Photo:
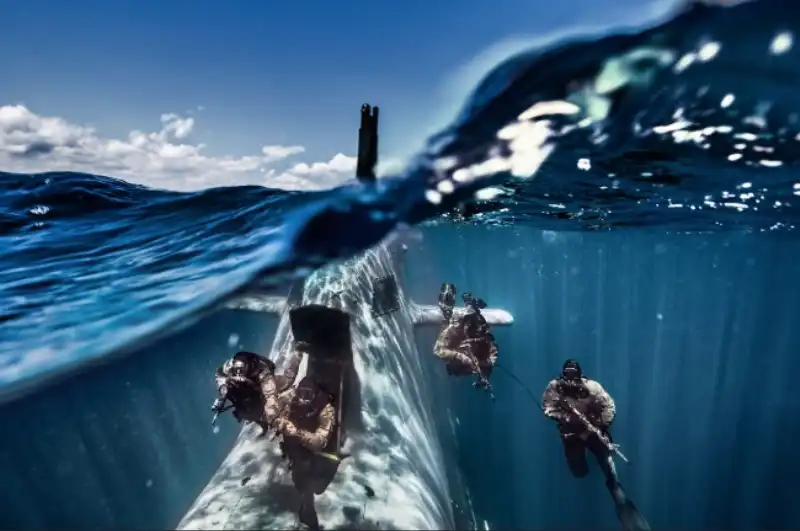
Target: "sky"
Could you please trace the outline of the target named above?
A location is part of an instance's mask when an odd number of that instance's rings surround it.
[[[425,138],[454,115],[482,74],[522,42],[576,28],[631,24],[654,16],[668,0],[375,0],[325,0],[282,2],[271,0],[137,0],[28,0],[0,3],[0,65],[0,171],[26,172],[71,170],[106,175],[154,187],[181,190],[250,184],[290,189],[321,189],[338,185],[353,178],[360,108],[363,102],[381,106],[381,166],[390,171],[424,145]]]

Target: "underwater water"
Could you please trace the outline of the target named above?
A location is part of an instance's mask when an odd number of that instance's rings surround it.
[[[217,431],[209,425],[209,391],[216,366],[236,348],[258,350],[269,344],[277,323],[259,315],[225,311],[206,317],[196,325],[135,354],[99,366],[0,407],[0,422],[7,427],[0,450],[0,525],[8,529],[156,529],[174,526],[226,456],[237,437],[236,422],[229,416],[221,417]]]
[[[800,4],[762,0],[725,7],[696,4],[649,28],[561,41],[508,59],[485,77],[452,125],[430,140],[405,175],[325,192],[293,193],[250,187],[213,189],[190,194],[147,189],[107,177],[80,174],[0,175],[0,392],[4,426],[20,426],[0,447],[6,489],[36,492],[26,500],[4,493],[0,525],[11,528],[70,526],[135,528],[173,526],[232,444],[231,431],[210,432],[202,387],[217,364],[241,341],[259,351],[269,344],[267,325],[251,323],[244,333],[216,313],[229,297],[255,287],[275,289],[329,261],[353,255],[407,224],[428,223],[411,263],[410,292],[431,298],[446,279],[515,314],[516,325],[497,333],[503,364],[538,394],[566,356],[578,357],[617,399],[620,413],[614,432],[632,463],[620,466],[624,485],[655,528],[701,529],[789,528],[800,523],[790,480],[800,472],[789,448],[798,435],[798,403],[789,392],[797,287],[791,271],[797,255],[796,220],[800,59],[794,40],[800,24]],[[476,513],[492,527],[614,527],[613,511],[596,473],[580,482],[568,477],[556,436],[523,390],[498,370],[494,404],[465,385],[441,380],[452,388],[461,463]],[[120,420],[115,432],[101,431],[93,415]],[[434,338],[419,334],[420,352],[427,352]],[[164,441],[144,442],[158,432]]]
[[[800,243],[781,237],[747,234],[716,234],[668,235],[634,230],[614,233],[556,233],[525,227],[442,227],[426,230],[423,242],[415,250],[425,258],[410,261],[411,292],[416,301],[436,293],[444,279],[515,315],[515,325],[494,330],[500,350],[499,364],[519,378],[537,399],[568,357],[579,359],[588,377],[598,379],[616,400],[617,416],[611,431],[631,464],[616,461],[623,486],[654,529],[790,529],[800,524],[800,512],[795,503],[800,466],[794,441],[800,437],[800,403],[794,391],[800,294],[795,265]],[[493,372],[495,403],[463,381],[444,381],[456,406],[460,464],[468,482],[476,514],[494,529],[613,529],[619,527],[599,470],[590,459],[591,474],[578,481],[569,474],[556,429],[520,385],[500,369]],[[417,335],[421,351],[433,343],[433,333]]]

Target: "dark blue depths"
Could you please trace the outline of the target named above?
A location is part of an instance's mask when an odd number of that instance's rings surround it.
[[[270,344],[276,327],[267,318],[228,311],[208,317],[193,327],[130,356],[95,367],[0,407],[0,424],[4,427],[0,447],[0,525],[5,529],[160,529],[174,527],[230,450],[239,431],[230,415],[219,420],[220,430],[212,431],[210,405],[214,397],[213,370],[233,348],[262,349]],[[238,341],[231,341],[231,334],[238,334]]]

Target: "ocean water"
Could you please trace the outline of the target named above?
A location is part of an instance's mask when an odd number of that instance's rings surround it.
[[[760,234],[724,233],[686,235],[634,230],[609,232],[547,232],[529,226],[488,228],[473,226],[456,229],[441,227],[427,229],[409,264],[413,298],[433,297],[444,279],[485,298],[490,305],[505,308],[515,316],[515,326],[495,330],[501,363],[537,397],[568,357],[578,358],[587,374],[599,380],[615,399],[618,413],[612,432],[631,464],[616,460],[622,484],[654,529],[791,529],[800,525],[800,512],[796,503],[800,466],[795,443],[800,435],[800,401],[795,390],[800,298],[796,265],[800,241]],[[526,391],[501,369],[493,375],[495,403],[464,382],[444,380],[454,402],[461,468],[468,480],[475,513],[493,529],[620,529],[598,468],[592,467],[589,477],[576,481],[568,472],[555,426],[545,419]],[[433,342],[433,332],[417,336],[421,350]]]
[[[791,392],[798,286],[794,273],[800,180],[793,174],[800,152],[800,55],[795,42],[800,24],[800,3],[762,0],[723,6],[693,4],[652,25],[621,33],[579,36],[515,55],[497,66],[476,88],[453,124],[426,142],[406,174],[324,192],[286,192],[253,187],[219,188],[189,194],[143,188],[110,177],[63,173],[28,175],[0,173],[0,394],[3,425],[10,430],[0,465],[35,497],[5,492],[0,525],[16,529],[62,525],[151,529],[174,524],[233,441],[207,430],[207,399],[195,388],[175,394],[188,370],[200,381],[233,346],[263,344],[263,323],[246,326],[217,311],[227,298],[251,287],[284,289],[290,280],[328,262],[353,255],[406,225],[423,224],[423,242],[414,250],[412,291],[430,296],[444,280],[454,281],[513,313],[522,325],[498,332],[504,365],[538,393],[567,356],[580,357],[621,403],[617,437],[633,463],[622,470],[625,485],[655,528],[698,529],[790,528],[800,524],[800,514],[791,504],[800,467],[792,452],[800,406]],[[601,482],[568,478],[556,438],[518,384],[499,375],[494,405],[452,382],[460,455],[476,511],[491,528],[615,527]],[[118,472],[92,475],[87,443],[111,450],[98,461]],[[91,415],[119,419],[115,433],[100,432]],[[69,489],[80,474],[93,479],[95,491]],[[61,422],[66,411],[80,411],[81,423]],[[80,370],[109,372],[102,385]],[[128,380],[110,374],[122,364],[130,367]],[[145,442],[154,431],[168,434],[169,441]],[[84,446],[83,456],[59,450]],[[58,385],[58,407],[47,397]]]

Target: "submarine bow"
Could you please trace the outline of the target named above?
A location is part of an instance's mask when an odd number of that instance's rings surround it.
[[[227,307],[281,316],[269,356],[280,372],[287,364],[292,340],[298,338],[297,309],[316,307],[335,309],[347,316],[348,333],[330,332],[350,342],[348,353],[338,361],[348,367],[335,370],[339,383],[339,449],[346,457],[337,465],[327,485],[316,495],[314,503],[320,523],[325,529],[455,529],[453,503],[463,506],[469,499],[460,482],[449,482],[440,436],[454,436],[452,432],[443,433],[436,427],[448,425],[446,408],[434,403],[427,387],[445,374],[441,366],[422,357],[416,346],[413,327],[442,324],[441,313],[435,305],[417,305],[406,297],[402,281],[405,247],[396,244],[381,244],[343,263],[330,265],[297,282],[286,298],[250,293],[231,301]],[[296,525],[299,495],[277,442],[258,435],[260,427],[245,425],[227,458],[180,522],[177,529],[286,529]],[[359,181],[373,183],[377,144],[377,109],[363,106],[359,142]],[[306,374],[325,375],[329,370],[314,356],[304,355],[295,384]],[[511,325],[514,317],[501,309],[485,309],[483,313],[490,324]],[[318,328],[333,330],[329,322]],[[331,343],[323,338],[312,342]],[[433,360],[433,352],[423,354]]]

